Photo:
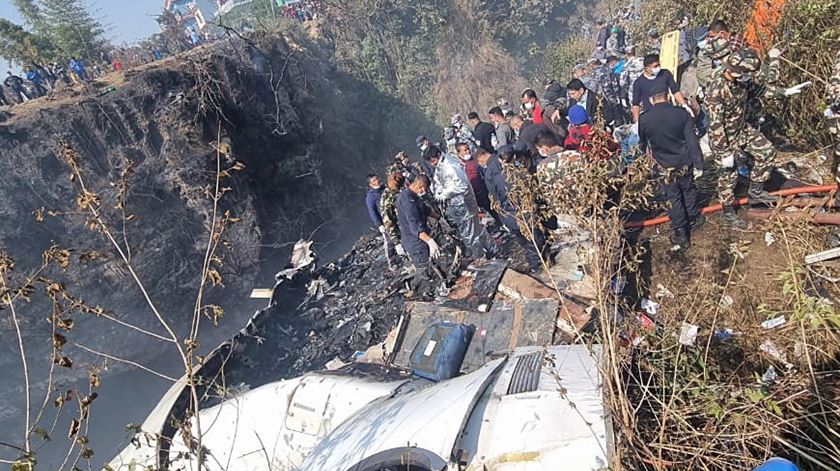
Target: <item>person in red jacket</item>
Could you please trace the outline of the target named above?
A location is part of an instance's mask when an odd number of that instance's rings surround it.
[[[116,72],[120,72],[123,70],[123,66],[121,62],[118,58],[114,58],[112,62],[112,66],[114,71]]]
[[[482,171],[480,167],[473,157],[469,144],[465,143],[458,143],[456,146],[457,155],[466,174],[475,195],[478,206],[481,211],[490,215],[499,227],[503,226],[498,215],[493,209],[489,198],[489,194]]]
[[[543,109],[535,91],[529,88],[524,90],[521,97],[522,106],[528,115],[532,116],[532,121],[536,124],[541,124],[544,122],[542,114],[543,113]]]
[[[589,151],[591,143],[597,133],[603,133],[606,137],[608,152],[601,156],[586,156],[591,160],[605,159],[611,157],[620,147],[609,134],[601,130],[593,129],[589,121],[589,116],[585,108],[579,105],[574,105],[569,109],[568,114],[569,125],[568,134],[564,143],[564,147],[569,150],[577,150],[583,153]]]

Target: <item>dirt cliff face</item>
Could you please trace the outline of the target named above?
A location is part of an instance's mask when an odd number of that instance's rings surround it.
[[[247,39],[235,37],[128,72],[126,77],[110,77],[114,90],[101,83],[75,96],[65,95],[48,102],[37,101],[17,108],[0,125],[0,214],[3,218],[0,245],[16,259],[18,272],[27,273],[40,264],[42,252],[53,243],[73,250],[73,263],[65,270],[49,274],[66,283],[69,291],[140,327],[156,330],[156,322],[122,264],[102,236],[86,227],[87,217],[76,208],[78,185],[69,179],[70,169],[56,156],[58,140],[65,140],[77,151],[86,185],[100,195],[105,216],[119,237],[123,237],[123,214],[113,208],[119,197],[119,183],[125,167],[132,167],[127,196],[125,240],[131,248],[132,264],[157,305],[181,332],[185,331],[192,313],[212,209],[205,190],[215,182],[217,142],[221,143],[223,168],[237,160],[246,166],[224,183],[233,190],[225,194],[221,209],[241,218],[224,237],[231,242],[220,270],[226,289],[212,288],[206,301],[222,305],[233,331],[254,311],[242,305],[246,294],[257,284],[270,285],[271,279],[257,281],[257,274],[281,268],[288,244],[316,233],[315,239],[332,243],[336,254],[346,248],[370,225],[363,209],[364,175],[372,170],[381,173],[388,156],[412,146],[416,132],[431,129],[421,115],[335,69],[317,41],[302,37],[261,36]],[[101,318],[79,318],[66,348],[71,356],[87,359],[74,365],[75,372],[87,375],[83,365],[93,360],[71,346],[74,342],[143,362],[165,353],[164,346]],[[49,364],[49,324],[43,321],[46,306],[33,301],[23,323],[32,361]],[[0,324],[0,366],[6,371],[19,371],[16,345],[5,317]],[[12,372],[0,386],[6,392],[21,390],[18,375]],[[208,349],[230,335],[230,329],[203,337]],[[80,255],[96,251],[100,256],[86,263],[79,261]],[[14,403],[0,417],[16,416]]]

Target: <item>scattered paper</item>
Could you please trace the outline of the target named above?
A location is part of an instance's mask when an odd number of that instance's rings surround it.
[[[675,298],[674,293],[669,290],[662,284],[658,283],[656,287],[657,289],[655,296],[657,298],[671,298],[671,299]]]
[[[769,385],[773,383],[778,376],[774,366],[771,365],[761,377],[761,383],[765,385]]]
[[[767,329],[773,329],[782,326],[786,323],[786,319],[784,315],[765,321],[761,323],[762,328]]]
[[[723,295],[720,300],[719,304],[721,308],[727,308],[731,307],[734,303],[734,301],[732,297],[728,295]]]
[[[778,348],[775,343],[769,340],[765,340],[759,347],[760,350],[766,353],[775,360],[779,361],[784,364],[787,369],[793,368],[793,365],[787,361],[787,357],[785,353]]]
[[[776,240],[774,236],[771,232],[766,232],[764,238],[766,245],[769,246],[773,244]]]
[[[654,316],[657,314],[660,304],[645,298],[641,299],[640,307],[648,314]]]
[[[680,344],[687,346],[693,346],[696,341],[699,331],[699,326],[694,325],[683,321],[680,334],[679,339]]]
[[[335,370],[339,369],[347,364],[341,360],[337,357],[333,358],[335,359],[328,361],[325,366],[327,370]]]

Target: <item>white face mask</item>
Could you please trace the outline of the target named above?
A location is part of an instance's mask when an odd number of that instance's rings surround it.
[[[471,154],[467,154],[461,157],[461,159],[465,161],[468,161],[472,159],[472,155]]]
[[[532,110],[534,108],[534,104],[530,102],[526,103],[525,104],[525,109],[528,110]]]
[[[655,77],[658,76],[662,69],[660,68],[662,67],[657,67],[650,70],[651,76]]]
[[[418,193],[417,192],[417,196],[422,198],[423,197],[426,195],[426,191],[424,190],[422,191]]]
[[[420,149],[423,151],[425,151],[429,146],[429,144],[427,143],[425,143],[421,145]]]

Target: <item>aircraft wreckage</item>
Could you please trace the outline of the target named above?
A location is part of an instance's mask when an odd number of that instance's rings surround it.
[[[456,280],[432,302],[405,302],[398,291],[406,276],[385,275],[386,285],[374,287],[384,298],[367,301],[389,312],[370,312],[370,305],[355,305],[345,291],[358,290],[372,276],[357,257],[376,252],[377,241],[361,241],[348,256],[319,270],[309,242],[298,242],[288,268],[279,273],[267,308],[257,312],[241,332],[207,356],[200,372],[205,399],[200,414],[206,470],[275,470],[430,471],[445,470],[608,469],[614,452],[610,422],[602,400],[598,346],[568,345],[568,331],[586,328],[592,317],[584,295],[559,293],[536,280],[510,269],[508,260],[480,261],[459,272]],[[187,418],[189,391],[185,377],[171,387],[120,454],[109,463],[110,469],[198,469],[194,453],[190,453],[177,426]],[[313,356],[304,337],[321,336],[349,339],[344,349],[364,344],[366,335],[379,328],[377,319],[393,316],[385,341],[351,354],[346,363],[336,355],[322,371],[305,372],[301,357],[324,359],[332,350]],[[566,267],[575,270],[574,248],[568,249]],[[296,325],[292,315],[312,322]]]

